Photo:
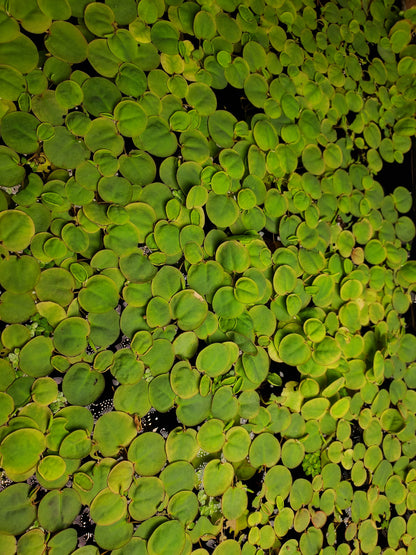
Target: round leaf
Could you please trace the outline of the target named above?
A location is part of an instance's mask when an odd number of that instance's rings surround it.
[[[177,520],[170,520],[159,525],[151,535],[148,541],[147,548],[150,555],[180,555],[185,544],[185,533],[182,524]]]
[[[38,518],[41,526],[49,531],[54,532],[67,528],[72,522],[81,508],[81,502],[79,497],[74,489],[66,488],[60,491],[55,490],[47,493],[42,499],[38,508]]]
[[[231,484],[234,476],[234,471],[232,466],[229,462],[221,463],[218,459],[214,459],[209,461],[205,468],[203,476],[203,483],[206,494],[213,497],[223,494]]]
[[[137,430],[134,424],[133,418],[124,412],[113,411],[102,415],[97,421],[94,430],[93,438],[97,443],[97,445],[104,457],[116,457],[121,447],[127,447],[137,434]]]
[[[79,293],[79,301],[81,305],[86,311],[96,313],[104,313],[115,307],[118,303],[119,297],[116,285],[113,280],[105,276],[101,275],[91,277],[86,283],[84,288]]]
[[[25,249],[30,243],[35,233],[35,228],[33,220],[25,213],[19,210],[7,210],[0,213],[0,241],[7,250],[14,251],[20,251]]]
[[[0,493],[0,531],[7,534],[16,535],[22,534],[35,520],[37,511],[29,496],[29,492],[30,486],[25,483],[23,484],[12,484],[5,488]]]
[[[83,61],[87,58],[87,51],[88,47],[87,42],[80,30],[70,23],[65,21],[55,21],[49,29],[49,37],[44,41],[47,48],[51,54],[60,59],[69,63],[79,63]]]
[[[87,336],[89,333],[90,329],[87,321],[79,317],[70,317],[63,321],[56,327],[53,340],[56,350],[67,356],[75,356],[81,354],[87,346]]]
[[[113,492],[108,488],[101,490],[91,503],[90,510],[91,517],[97,524],[106,526],[110,524],[113,524],[125,516],[127,512],[127,499],[124,497]]]
[[[301,335],[291,333],[283,338],[279,345],[279,353],[282,360],[289,365],[296,366],[306,363],[311,356],[311,350]]]
[[[11,472],[17,474],[22,474],[34,467],[37,463],[41,454],[45,447],[45,437],[39,430],[27,428],[22,428],[7,435],[0,445],[0,451],[2,458],[2,465],[6,473]]]
[[[137,473],[146,476],[151,476],[157,474],[166,462],[165,442],[162,436],[154,432],[146,432],[135,439],[130,446],[128,452],[128,459],[133,462]]]
[[[277,463],[280,458],[281,449],[278,441],[275,436],[269,433],[260,433],[253,441],[250,447],[249,454],[249,459],[252,466],[256,468],[260,466],[272,467]]]
[[[71,404],[85,406],[97,400],[104,390],[105,385],[105,381],[102,374],[92,369],[85,363],[75,363],[66,373],[62,385],[62,389],[65,396]]]

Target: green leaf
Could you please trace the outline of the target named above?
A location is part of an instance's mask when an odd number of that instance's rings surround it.
[[[288,94],[283,94],[281,98],[282,111],[288,119],[293,120],[298,117],[300,109],[299,104],[297,100],[294,95]]]
[[[51,0],[39,0],[38,3],[39,7],[46,15],[52,19],[61,20],[68,20],[71,16],[71,9],[70,5],[67,0],[57,0],[59,1]]]
[[[289,439],[285,441],[282,447],[281,458],[282,456],[282,461],[286,468],[294,468],[298,466],[302,463],[304,457],[305,451],[304,446],[297,440],[293,439]]]
[[[287,533],[293,524],[294,516],[292,509],[288,507],[285,507],[280,510],[278,515],[276,517],[274,525],[274,529],[277,536],[283,538]],[[291,553],[296,553],[297,544],[291,546],[294,551],[288,551]],[[289,549],[288,542],[285,543],[285,548]]]
[[[214,311],[219,317],[230,318],[235,318],[239,316],[243,311],[245,307],[242,303],[237,300],[234,294],[234,288],[230,286],[225,286],[219,288],[216,292],[213,298],[212,304]]]
[[[163,413],[166,412],[173,407],[175,398],[175,394],[172,389],[170,383],[169,376],[165,374],[158,376],[150,382],[149,387],[149,400],[152,406],[158,411]]]
[[[196,130],[191,130],[182,132],[179,138],[179,141],[181,145],[181,150],[184,160],[194,161],[198,163],[204,163],[208,158],[210,153],[208,141],[200,131]]]
[[[8,420],[9,416],[14,410],[14,401],[12,397],[6,393],[0,391],[0,398],[1,402],[0,409],[0,421],[1,425],[5,424]]]
[[[137,43],[132,34],[128,30],[124,29],[118,29],[109,36],[107,40],[108,46],[112,54],[120,60],[124,62],[131,62],[137,58],[139,52]]]
[[[405,362],[413,362],[415,359],[415,354],[416,338],[414,335],[405,333],[401,338],[399,344],[398,354],[401,360]]]
[[[25,173],[24,168],[18,164],[20,164],[20,158],[14,151],[4,146],[0,148],[0,178],[6,187],[12,187],[18,184],[23,180]],[[3,209],[7,208],[5,202],[3,202]]]
[[[208,116],[214,113],[217,106],[217,102],[215,94],[209,86],[203,83],[192,83],[189,85],[186,97],[187,102],[202,116]]]
[[[178,400],[177,417],[180,422],[187,426],[194,426],[200,423],[206,419],[210,411],[212,396],[210,395],[209,390],[204,392],[204,396],[199,393],[190,398]]]
[[[42,499],[38,508],[38,518],[41,526],[49,531],[54,532],[67,528],[72,522],[81,508],[81,502],[77,493],[72,488],[66,488],[62,490],[54,490],[47,493]]]
[[[96,118],[92,123],[85,136],[85,144],[93,153],[100,149],[108,149],[114,156],[118,156],[122,152],[124,144],[123,138],[118,134],[115,123],[111,120],[104,118]]]
[[[230,148],[233,146],[234,138],[234,128],[237,123],[237,119],[230,113],[224,110],[216,110],[208,116],[208,127],[209,133],[214,142],[220,147],[225,148]]]
[[[208,312],[208,307],[206,301],[195,291],[188,289],[189,290],[180,291],[173,296],[171,300],[171,309],[173,318],[177,320],[177,323],[180,329],[184,331],[188,331],[196,329],[204,320]]]
[[[16,101],[22,92],[23,93],[26,89],[26,85],[25,80],[21,73],[17,70],[11,67],[5,66],[0,66],[0,92],[2,99],[7,100]]]
[[[281,497],[284,500],[288,496],[292,486],[292,476],[289,469],[281,465],[276,465],[267,471],[265,476],[264,483],[267,501],[275,502],[277,496]]]
[[[192,461],[198,451],[198,447],[195,430],[185,430],[179,427],[172,429],[166,441],[166,453],[170,462],[179,460]]]
[[[379,128],[374,122],[370,122],[367,127],[364,128],[364,138],[370,148],[378,148],[380,144],[381,140],[381,133]]]
[[[36,133],[37,126],[39,125],[39,121],[31,114],[24,112],[16,111],[6,114],[3,118],[2,117],[0,131],[5,144],[17,152],[25,154],[33,154],[38,148],[38,139]]]
[[[115,82],[118,88],[123,94],[135,97],[140,97],[145,92],[147,83],[145,74],[142,69],[131,63],[124,63],[119,67]],[[99,6],[103,5],[97,3]]]
[[[197,515],[199,505],[197,496],[192,491],[180,491],[171,497],[168,506],[168,513],[184,525],[187,525],[193,521]]]
[[[59,555],[57,553],[68,554],[75,550],[77,545],[77,531],[73,528],[68,528],[56,534],[49,540],[48,545],[51,555]]]
[[[196,364],[197,369],[211,377],[216,377],[225,373],[229,370],[234,360],[231,352],[227,347],[227,343],[214,343],[209,345],[200,351],[197,357]]]
[[[55,455],[48,455],[39,461],[37,469],[38,473],[46,480],[51,481],[57,480],[65,474],[67,466],[63,458],[59,456]]]
[[[321,550],[323,543],[323,534],[321,530],[316,528],[309,527],[307,531],[303,533],[300,539],[300,545],[299,543],[301,553],[305,555],[309,553],[313,553],[318,552]]]
[[[293,484],[290,493],[290,504],[293,510],[296,511],[304,505],[308,504],[312,500],[313,491],[311,483],[307,480],[303,478],[298,478]]]
[[[250,442],[250,437],[247,432],[243,427],[235,426],[228,431],[226,435],[226,440],[223,448],[223,452],[224,456],[228,461],[233,462],[238,462],[243,460],[247,456],[249,448]]]
[[[268,85],[266,79],[259,74],[254,73],[249,75],[248,75],[244,82],[244,91],[248,99],[254,107],[261,108],[264,106],[267,97],[268,89]]]
[[[238,519],[243,514],[247,507],[247,502],[248,502],[246,490],[242,487],[238,486],[236,487],[231,487],[226,490],[222,497],[222,512],[225,518],[230,520],[234,519]]]
[[[135,521],[143,521],[150,518],[156,513],[159,506],[165,496],[165,489],[162,481],[155,477],[138,477],[129,489],[129,496],[131,499],[128,509],[130,514]]]
[[[128,451],[128,459],[133,462],[137,473],[146,476],[152,476],[158,473],[164,465],[166,461],[165,442],[162,436],[154,432],[145,432],[145,433],[137,437],[131,444]]]
[[[93,276],[87,280],[84,288],[79,293],[79,301],[81,305],[86,311],[96,313],[103,313],[115,307],[118,303],[119,297],[116,285],[110,278],[101,275],[99,276]]]
[[[133,532],[133,524],[125,518],[123,518],[113,524],[105,525],[96,525],[94,534],[97,545],[105,550],[114,550],[123,546],[132,538]]]
[[[115,84],[111,81],[102,77],[92,77],[83,83],[82,88],[84,95],[84,108],[94,116],[99,116],[103,113],[112,113],[115,107],[121,99],[121,93]]]
[[[320,175],[324,173],[325,167],[325,163],[321,151],[318,146],[311,144],[306,146],[302,153],[302,162],[306,170],[312,174],[316,175]]]
[[[91,441],[89,435],[89,433],[84,430],[75,430],[67,435],[63,440],[60,446],[59,451],[60,456],[66,459],[81,459],[88,456],[90,452],[91,448]]]
[[[312,354],[314,360],[319,364],[326,366],[330,366],[336,362],[341,356],[341,352],[339,347],[334,339],[330,337],[326,337],[317,345]]]
[[[216,31],[216,25],[214,17],[207,11],[198,11],[194,19],[193,26],[193,30],[196,37],[203,40],[206,39],[210,40],[215,37]]]
[[[235,417],[238,410],[238,404],[235,398],[234,398],[232,390],[230,386],[223,386],[218,389],[215,393],[212,402],[211,412],[214,417],[222,420],[225,422],[231,421],[230,420]]]
[[[74,286],[74,280],[71,274],[66,270],[62,268],[48,268],[42,272],[38,283],[35,288],[36,293],[40,301],[52,301],[62,306],[66,306],[73,300],[73,294],[72,290]]]
[[[137,8],[136,4],[134,0],[125,0],[121,3],[116,0],[107,0],[106,3],[109,7],[110,6],[115,15],[116,21],[119,26],[123,26],[128,25],[134,21],[137,16]]]
[[[297,281],[297,276],[295,270],[288,265],[284,264],[277,268],[274,274],[273,279],[273,285],[275,290],[278,295],[285,295],[292,292],[295,289]]]
[[[382,263],[386,257],[386,250],[380,241],[376,239],[372,239],[365,245],[364,250],[364,254],[367,261],[371,264],[377,265]]]
[[[203,484],[206,494],[213,497],[223,494],[231,484],[234,476],[234,471],[232,465],[227,462],[222,463],[218,459],[214,459],[209,461],[205,468],[203,476]]]
[[[16,31],[14,25],[18,23],[7,15],[8,22],[2,25],[3,28],[8,27],[5,35],[0,43],[0,64],[10,66],[24,74],[29,73],[38,66],[39,54],[36,46],[32,40],[26,36]],[[9,35],[10,39],[6,39],[7,35]]]
[[[393,433],[397,433],[404,428],[405,422],[402,416],[397,409],[390,408],[392,409],[387,409],[381,414],[380,421],[382,428],[388,432]]]
[[[150,36],[152,42],[160,51],[164,53],[173,55],[178,52],[178,46],[179,32],[174,25],[166,21],[157,21],[152,27]]]
[[[216,253],[215,258],[228,273],[242,273],[249,268],[250,260],[248,249],[238,241],[232,240],[223,242],[218,248]]]
[[[266,120],[259,120],[255,125],[253,132],[255,140],[257,144],[261,150],[266,151],[273,149],[277,146],[278,138],[275,130],[273,126]]]
[[[98,448],[105,457],[116,457],[122,447],[127,447],[137,434],[137,430],[134,424],[133,418],[124,412],[114,411],[102,415],[96,422],[94,430],[93,438],[97,443]]]
[[[29,492],[30,486],[25,483],[23,484],[12,484],[5,488],[0,493],[0,531],[7,534],[16,535],[22,534],[35,520],[37,511],[29,496]]]
[[[304,364],[311,358],[311,350],[304,338],[300,335],[294,333],[290,333],[283,338],[279,344],[279,354],[281,359],[287,364],[294,366]]]
[[[88,45],[86,40],[78,28],[66,21],[56,21],[49,27],[49,37],[44,41],[47,48],[51,54],[64,61],[71,63],[79,63],[83,61],[87,58],[87,53]]]
[[[14,323],[23,323],[36,313],[36,306],[33,299],[33,296],[28,293],[22,294],[16,294],[6,291],[1,295],[0,313],[0,317],[4,322],[13,324]]]
[[[85,349],[87,345],[87,340],[86,338],[90,329],[87,321],[79,317],[71,317],[59,323],[55,331],[53,340],[56,349],[61,353],[67,356],[75,356],[82,353]]]
[[[365,553],[369,553],[377,546],[378,538],[378,532],[374,521],[370,520],[364,520],[360,525],[358,533],[358,538],[360,542],[360,546],[364,554]]]
[[[140,380],[133,384],[129,384],[121,385],[117,390],[114,396],[114,407],[118,410],[127,412],[131,414],[137,414],[141,417],[145,415],[150,409],[149,390],[148,383],[144,380]]]
[[[214,193],[209,193],[206,205],[207,215],[213,224],[220,228],[225,228],[231,226],[237,219],[239,212],[237,204],[233,198],[223,195],[218,195]]]
[[[182,524],[177,520],[172,520],[163,523],[158,526],[149,538],[147,546],[150,555],[181,555],[185,542],[185,533]]]
[[[83,362],[74,364],[66,373],[62,385],[62,389],[65,396],[71,404],[85,406],[97,400],[104,390],[105,382],[103,375],[96,371],[91,369],[89,365]],[[68,318],[64,323],[72,320]]]
[[[331,169],[331,170],[339,168],[342,165],[343,157],[342,151],[339,145],[337,144],[330,143],[325,149],[323,153],[323,158],[325,165],[325,167]]]
[[[275,436],[269,433],[262,433],[255,437],[255,438],[251,444],[249,452],[249,459],[252,466],[256,468],[261,466],[274,467],[279,460],[281,451],[279,443]]]
[[[49,161],[58,167],[67,169],[76,167],[89,157],[89,153],[87,148],[83,142],[79,141],[64,127],[56,127],[54,130],[54,135],[49,139],[44,141],[44,151]]]
[[[33,528],[35,529],[28,530],[24,535],[19,538],[17,545],[17,549],[23,552],[32,550],[36,552],[36,550],[41,550],[45,549],[45,535],[44,531],[37,528]]]
[[[27,256],[22,256],[18,258],[15,256],[10,256],[9,258],[0,262],[0,282],[4,289],[8,290],[14,293],[25,293],[33,290],[39,279],[40,275],[40,270],[38,262],[34,258]],[[22,225],[25,220],[22,218]],[[9,223],[13,223],[12,219]],[[1,225],[1,218],[0,220],[0,227]]]
[[[1,39],[1,43],[5,43],[9,42],[15,38],[19,35],[19,25],[16,20],[12,18],[4,11],[2,11],[0,18]]]
[[[144,366],[142,362],[137,359],[131,349],[119,349],[110,360],[112,360],[111,371],[112,375],[122,384],[129,384],[137,383],[143,375],[144,371]]]
[[[34,377],[46,376],[52,369],[51,362],[50,362],[53,349],[53,345],[50,338],[43,336],[38,336],[30,340],[23,348],[20,353],[20,357],[19,361],[21,369],[27,374]]]
[[[405,486],[398,475],[394,475],[389,477],[386,484],[385,491],[387,497],[390,503],[398,504],[402,503],[405,499],[407,494],[407,490]]]
[[[171,132],[168,124],[161,116],[152,115],[148,117],[146,129],[140,134],[142,135],[134,137],[134,142],[137,146],[150,153],[151,155],[166,158],[172,155],[176,151],[177,145],[177,140],[175,135]]]
[[[90,509],[91,517],[97,525],[106,525],[113,524],[125,516],[127,512],[127,499],[124,497],[113,492],[109,488],[105,488],[100,491],[91,504]]]
[[[41,432],[35,429],[25,428],[15,431],[7,435],[0,445],[0,451],[2,458],[2,466],[7,474],[22,474],[33,468],[37,463],[45,447],[45,437]]]
[[[389,523],[388,530],[388,539],[389,547],[396,549],[399,545],[401,537],[405,534],[406,530],[406,522],[402,516],[396,516],[391,519]]]
[[[220,420],[216,419],[210,419],[202,424],[198,432],[197,436],[198,442],[201,448],[205,451],[209,453],[215,453],[221,449],[225,441],[224,427],[224,423]]]
[[[35,402],[40,405],[44,406],[48,405],[56,400],[58,394],[58,390],[57,383],[52,378],[48,377],[43,377],[36,379],[32,386],[32,397]]]
[[[235,289],[234,293],[237,300],[242,303],[249,304],[254,304],[259,298],[259,290],[256,282],[250,278],[244,277],[240,277],[237,281],[235,285]]]
[[[146,366],[148,366],[153,376],[166,373],[169,371],[173,363],[174,357],[174,351],[171,342],[163,338],[156,339],[150,349],[142,356],[142,360]]]

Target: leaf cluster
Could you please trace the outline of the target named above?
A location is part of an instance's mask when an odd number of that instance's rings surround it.
[[[201,555],[208,553],[208,540],[215,541],[215,555],[375,553],[413,553],[416,549],[416,501],[415,432],[416,338],[405,325],[416,286],[416,262],[408,257],[415,234],[411,194],[402,182],[382,187],[379,174],[387,164],[403,162],[416,130],[414,8],[399,14],[391,0],[315,2],[308,0],[218,0],[199,3],[179,0],[26,0],[0,0],[0,309],[2,358],[0,362],[0,461],[6,486],[0,490],[0,540],[2,553],[98,554]],[[75,520],[87,509],[94,527],[93,543],[81,546]],[[167,431],[146,428],[146,418],[168,412],[173,424]],[[110,410],[94,416],[93,406],[110,399]]]

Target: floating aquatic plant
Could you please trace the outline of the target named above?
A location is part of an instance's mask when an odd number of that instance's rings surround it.
[[[389,164],[403,164],[415,133],[416,9],[399,12],[392,0],[314,2],[310,0],[117,1],[59,0],[0,0],[0,306],[2,358],[0,362],[0,460],[3,484],[0,493],[1,553],[99,554],[202,555],[212,551],[217,555],[277,553],[414,553],[416,549],[415,430],[416,338],[405,323],[416,285],[416,262],[408,255],[415,235],[411,194],[404,182],[384,183],[379,173]],[[92,536],[80,538],[80,518],[88,514]],[[167,427],[156,424],[167,413]]]

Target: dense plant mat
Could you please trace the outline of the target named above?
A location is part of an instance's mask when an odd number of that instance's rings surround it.
[[[0,553],[96,554],[110,551],[115,555],[291,554],[416,553],[416,339],[404,322],[416,284],[416,262],[408,255],[415,232],[407,183],[379,184],[378,175],[386,164],[402,163],[416,129],[416,46],[411,41],[416,22],[416,9],[399,12],[391,0],[343,0],[319,3],[311,0],[218,0],[193,2],[177,0],[1,0],[0,5],[0,306],[2,354],[0,365],[0,462],[3,474],[0,495]],[[81,538],[80,519],[90,518],[91,532]]]

